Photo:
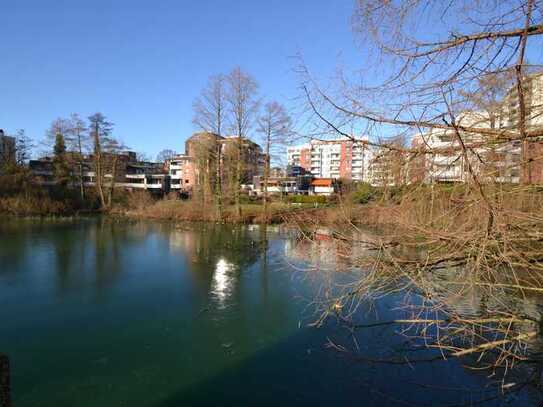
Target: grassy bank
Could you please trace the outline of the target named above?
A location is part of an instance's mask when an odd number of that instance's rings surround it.
[[[60,194],[54,191],[38,190],[33,192],[0,196],[0,216],[9,217],[64,217],[99,212],[97,202],[90,196],[83,200],[74,194]]]
[[[112,213],[134,219],[142,219],[180,221],[199,221],[233,223],[264,223],[266,219],[262,203],[248,202],[241,205],[241,217],[238,216],[235,205],[227,205],[222,208],[222,216],[219,218],[217,208],[213,205],[205,205],[200,202],[193,200],[169,200],[165,199],[147,203],[144,205],[121,207],[116,207]],[[288,214],[299,213],[310,210],[314,210],[316,204],[304,203],[272,202],[269,206],[268,222],[276,224],[285,222],[285,218]]]
[[[336,226],[352,224],[373,226],[386,225],[430,227],[434,230],[484,229],[487,221],[485,201],[478,198],[478,192],[463,185],[422,185],[397,188],[377,188],[363,184],[332,197],[310,196],[292,196],[274,199],[269,205],[268,223],[311,224],[315,225]],[[134,219],[164,220],[177,222],[190,221],[237,223],[262,223],[266,221],[263,204],[260,200],[243,197],[240,217],[233,203],[224,203],[221,217],[214,202],[205,204],[199,199],[180,200],[173,197],[155,198],[143,191],[115,193],[112,208],[105,212],[99,210],[99,203],[94,191],[88,191],[85,200],[81,200],[76,191],[45,190],[36,188],[16,193],[0,195],[0,214],[6,216],[72,216],[82,213],[99,212],[113,216]],[[538,213],[543,205],[543,191],[536,187],[528,188],[520,186],[486,187],[485,194],[495,211],[505,211],[503,221],[514,215],[525,213]]]

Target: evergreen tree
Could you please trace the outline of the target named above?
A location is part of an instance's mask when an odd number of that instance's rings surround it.
[[[68,184],[70,177],[70,169],[67,161],[66,152],[66,147],[64,137],[61,133],[57,133],[55,140],[54,150],[53,167],[54,178],[58,185],[64,187]]]

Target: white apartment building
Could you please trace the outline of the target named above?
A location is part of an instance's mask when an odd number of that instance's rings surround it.
[[[168,172],[170,176],[170,186],[171,190],[175,191],[179,191],[187,189],[189,185],[194,185],[194,169],[193,162],[190,156],[184,154],[180,154],[171,159],[168,163]]]
[[[322,140],[313,140],[307,144],[287,148],[287,164],[295,166],[300,166],[311,172],[314,176],[319,178],[350,179],[358,181],[366,181],[368,177],[368,172],[369,158],[371,154],[364,139],[357,141],[347,138],[326,141]]]
[[[311,148],[311,144],[307,143],[302,145],[287,147],[287,163],[290,165],[297,166],[306,167],[305,159],[310,159]]]
[[[424,156],[424,182],[467,182],[471,176],[459,140],[453,130],[432,129],[428,132],[414,136],[412,142],[414,147],[421,146],[433,150],[435,154],[428,154]],[[515,183],[520,183],[520,175],[518,165],[520,161],[520,143],[516,143],[493,146],[494,145],[482,145],[473,147],[469,145],[484,141],[484,136],[479,134],[461,132],[462,141],[468,146],[467,154],[471,167],[481,180],[500,182]],[[490,128],[490,120],[487,112],[464,112],[457,117],[458,125],[475,128]]]
[[[526,110],[526,126],[528,129],[534,127],[543,126],[543,71],[526,77],[523,85],[524,93],[523,91]],[[505,128],[516,127],[520,118],[519,97],[517,86],[513,86],[507,93],[504,99],[500,116],[500,127]]]

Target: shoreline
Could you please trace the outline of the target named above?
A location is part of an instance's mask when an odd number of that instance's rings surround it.
[[[269,220],[265,222],[259,205],[245,206],[242,210],[241,220],[232,214],[232,207],[226,210],[222,219],[217,219],[204,210],[185,211],[183,206],[188,206],[183,201],[176,205],[176,201],[170,201],[168,210],[155,210],[154,206],[136,209],[124,208],[114,208],[110,211],[92,210],[85,210],[63,213],[41,214],[14,213],[0,212],[0,218],[7,219],[48,220],[63,220],[90,217],[104,217],[105,219],[135,221],[141,220],[152,221],[167,221],[175,223],[192,222],[199,222],[215,224],[262,225],[311,224],[321,226],[326,226],[347,224],[375,226],[384,225],[399,225],[396,205],[388,206],[382,206],[374,204],[361,204],[344,207],[337,205],[328,205],[320,207],[308,207],[290,208],[279,211],[271,212]],[[167,200],[157,203],[163,205]]]

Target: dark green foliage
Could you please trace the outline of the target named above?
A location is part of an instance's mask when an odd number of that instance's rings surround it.
[[[378,196],[378,192],[375,187],[374,187],[368,183],[358,183],[355,190],[353,191],[352,196],[353,203],[362,204],[366,204],[374,200]]]
[[[261,202],[261,198],[255,196],[251,196],[247,194],[240,194],[240,204],[254,204],[259,203]]]
[[[295,203],[311,203],[326,204],[328,201],[326,196],[308,195],[294,195],[292,196],[288,196],[288,202]]]
[[[62,134],[58,133],[56,135],[54,149],[53,170],[55,179],[60,187],[64,188],[68,183],[70,179],[70,170],[66,155],[66,147],[64,138]]]

